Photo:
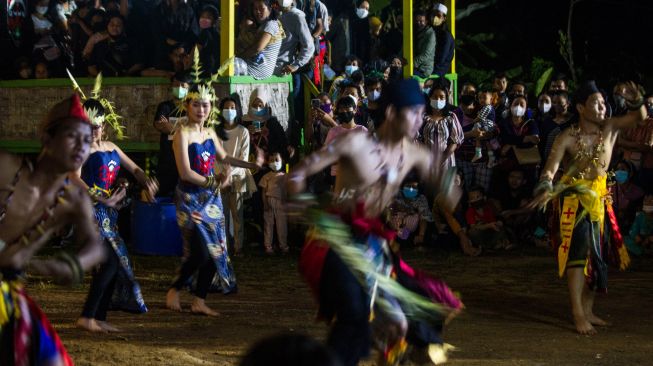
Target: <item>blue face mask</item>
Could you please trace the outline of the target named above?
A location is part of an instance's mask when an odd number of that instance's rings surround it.
[[[346,65],[345,68],[345,72],[347,76],[351,76],[352,73],[358,70],[358,66],[354,65]]]
[[[237,111],[234,109],[223,109],[222,111],[222,115],[226,122],[230,124],[234,122],[237,116]]]
[[[617,183],[622,184],[628,181],[629,175],[629,174],[627,171],[623,170],[619,170],[615,171],[615,179]]]
[[[426,87],[428,88],[423,88],[423,93],[428,96],[430,92],[431,88]]]
[[[407,186],[402,188],[402,192],[405,198],[412,199],[416,198],[418,194],[418,190],[417,189],[412,187]]]
[[[250,114],[260,117],[263,117],[267,115],[267,111],[266,108],[250,108]]]

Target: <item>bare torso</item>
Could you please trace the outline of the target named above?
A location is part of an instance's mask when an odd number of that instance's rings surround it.
[[[616,130],[608,123],[595,131],[586,133],[576,125],[569,128],[562,132],[556,143],[556,149],[564,149],[564,155],[563,162],[566,174],[572,177],[591,180],[601,176],[605,176],[610,163],[613,150],[620,130]]]

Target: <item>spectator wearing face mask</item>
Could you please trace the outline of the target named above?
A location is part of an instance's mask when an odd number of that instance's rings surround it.
[[[389,208],[389,224],[390,228],[396,231],[399,244],[412,244],[418,249],[423,249],[428,223],[434,222],[431,210],[425,195],[420,193],[418,181],[413,176],[406,179],[402,186],[402,190],[398,193],[394,201]]]
[[[628,234],[624,239],[624,241],[629,253],[639,256],[646,252],[651,253],[653,246],[653,195],[647,195],[644,199],[641,211],[637,212],[635,219],[630,229]]]
[[[436,38],[434,30],[427,22],[427,16],[425,12],[421,11],[416,11],[414,15],[414,53],[413,58],[415,75],[422,77],[427,77],[431,75],[433,71],[434,60],[436,47]]]
[[[197,45],[200,53],[200,61],[204,72],[206,76],[214,74],[220,66],[220,36],[217,27],[217,21],[219,17],[219,11],[212,5],[205,5],[199,14],[198,24],[199,26],[199,33]]]
[[[364,65],[370,61],[370,48],[371,40],[369,18],[368,20],[370,4],[368,0],[357,0],[355,3],[355,7],[349,17],[349,40],[350,44],[349,49],[351,54],[357,55],[362,61]]]
[[[556,137],[573,123],[575,122],[574,114],[571,109],[571,104],[569,96],[566,91],[560,90],[552,94],[552,107],[548,117],[542,122],[540,132],[541,143],[539,145],[543,161],[546,161],[553,146]]]
[[[273,152],[268,154],[268,165],[269,171],[263,176],[259,182],[262,192],[264,214],[264,244],[265,252],[268,256],[274,254],[273,243],[273,235],[274,229],[276,226],[276,235],[280,250],[284,255],[290,251],[287,242],[287,220],[285,208],[286,197],[285,182],[285,172],[282,158],[280,152]]]
[[[159,188],[158,195],[164,197],[170,197],[174,196],[176,186],[178,182],[178,173],[176,165],[172,146],[174,134],[177,128],[179,120],[183,117],[184,113],[179,113],[177,107],[183,100],[186,97],[191,79],[191,74],[182,72],[174,75],[171,79],[171,99],[161,102],[157,107],[153,123],[154,128],[160,132],[160,144],[158,156],[158,164],[156,168],[156,176],[159,183]]]
[[[526,113],[527,107],[527,100],[525,96],[518,95],[512,100],[508,117],[499,121],[498,125],[500,133],[499,137],[501,144],[501,155],[504,159],[501,169],[504,173],[519,166],[526,172],[526,177],[529,181],[535,178],[535,173],[536,163],[525,163],[517,159],[516,149],[532,148],[540,142],[539,131],[536,121],[527,117]]]
[[[363,105],[366,105],[368,118],[369,118],[367,126],[371,133],[373,132],[379,127],[383,121],[385,112],[381,105],[381,97],[385,83],[380,73],[377,72],[365,78],[365,90],[366,98]]]
[[[367,133],[367,128],[356,123],[354,118],[357,110],[357,101],[351,96],[347,95],[340,98],[337,103],[335,116],[338,123],[338,125],[330,129],[326,137],[325,145],[329,145],[333,141],[339,136],[346,133],[361,132]],[[331,168],[332,183],[335,183],[335,178],[337,174],[337,164],[333,164]]]
[[[624,115],[627,113],[626,100],[624,96],[626,89],[626,83],[621,81],[616,83],[613,89],[612,96],[610,103],[611,108],[613,117],[618,116]]]
[[[623,159],[629,161],[638,171],[638,182],[639,186],[645,189],[647,193],[653,193],[653,95],[648,95],[644,98],[647,109],[647,118],[639,122],[637,126],[627,130],[618,136],[618,146],[623,150]]]
[[[118,13],[113,13],[108,16],[107,31],[105,39],[94,46],[88,65],[88,69],[89,75],[94,76],[101,72],[106,76],[129,76],[138,75],[143,68],[142,59],[138,47],[129,40],[126,35],[124,29],[124,18]]]
[[[334,79],[329,90],[329,94],[332,100],[338,100],[340,95],[339,96],[339,91],[341,87],[341,83],[346,79],[350,79],[352,74],[362,68],[363,65],[361,60],[357,56],[353,55],[346,56],[346,58],[342,67],[343,72],[338,76]]]
[[[233,240],[229,245],[234,256],[242,255],[244,234],[243,201],[251,196],[256,190],[256,186],[249,170],[238,167],[231,167],[228,186],[221,189],[227,225],[233,227]],[[248,161],[250,146],[250,136],[248,130],[239,124],[240,120],[236,99],[229,97],[221,99],[219,106],[220,113],[219,118],[224,130],[224,139],[220,139],[221,144],[228,156],[241,160]],[[218,171],[227,171],[228,167],[218,162]]]
[[[452,34],[447,27],[446,21],[448,10],[446,6],[440,3],[436,3],[432,6],[431,17],[433,20],[433,27],[435,31],[437,48],[435,50],[434,68],[433,73],[442,76],[448,73],[451,67],[451,61],[453,60],[455,45],[455,41]]]
[[[631,163],[625,160],[623,160],[617,163],[614,172],[614,179],[616,184],[611,187],[611,192],[613,201],[613,205],[620,227],[629,228],[633,221],[638,207],[641,207],[642,201],[644,197],[644,192],[634,181],[635,169]]]

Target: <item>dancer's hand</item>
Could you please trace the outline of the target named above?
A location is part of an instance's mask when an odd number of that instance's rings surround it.
[[[628,102],[633,103],[637,103],[643,99],[644,91],[642,87],[638,85],[631,81],[630,81],[625,84],[624,98]]]
[[[99,200],[108,207],[113,208],[118,208],[119,204],[126,196],[126,187],[121,185],[119,188],[114,191],[112,195],[107,199],[103,200]]]
[[[266,160],[265,157],[265,152],[261,149],[258,147],[256,147],[256,157],[255,164],[257,165],[259,169],[262,168]]]
[[[526,208],[530,210],[533,210],[542,208],[545,206],[549,199],[550,192],[545,190],[533,198],[525,207]]]
[[[143,192],[145,197],[148,202],[152,203],[156,201],[156,200],[155,196],[158,191],[159,187],[159,183],[157,179],[152,177],[146,177],[142,185],[144,186]]]

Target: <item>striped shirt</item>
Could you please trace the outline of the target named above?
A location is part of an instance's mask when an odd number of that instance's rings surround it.
[[[430,116],[424,113],[424,124],[422,140],[425,145],[433,151],[444,152],[449,144],[456,144],[460,145],[464,139],[464,133],[456,115],[452,113],[447,116],[439,120],[435,120]],[[447,160],[446,167],[453,167],[456,165],[453,153]]]
[[[277,20],[268,20],[259,27],[259,32],[269,33],[272,37],[267,45],[261,52],[263,56],[262,62],[258,63],[255,61],[257,57],[255,57],[251,60],[247,60],[248,75],[250,75],[256,79],[264,79],[272,76],[274,71],[281,46],[282,40],[285,36],[281,23]]]

